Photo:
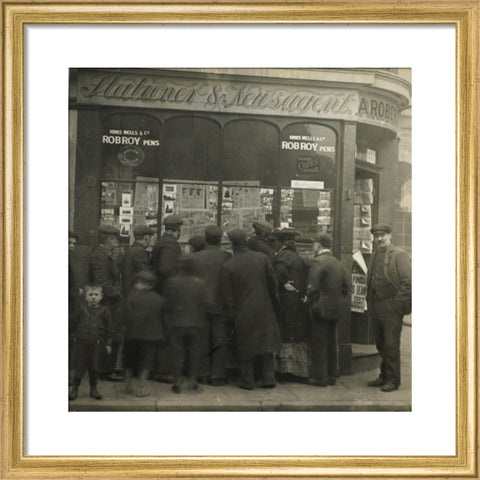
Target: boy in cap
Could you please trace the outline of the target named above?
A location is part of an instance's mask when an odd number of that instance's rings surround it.
[[[273,307],[278,304],[278,286],[274,271],[266,255],[247,249],[247,234],[242,230],[234,230],[227,233],[232,245],[234,256],[225,262],[222,267],[222,292],[226,317],[235,324],[235,328],[233,337],[240,366],[241,381],[238,387],[250,390],[255,387],[254,368],[254,363],[259,362],[261,366],[261,387],[266,388],[272,388],[276,386],[275,375],[275,354],[280,350],[280,335]]]
[[[71,320],[70,330],[72,335],[73,345],[74,369],[73,382],[69,394],[69,400],[74,400],[78,394],[78,388],[87,370],[89,375],[90,397],[100,400],[102,396],[97,392],[97,360],[100,353],[104,351],[111,355],[111,345],[113,330],[111,316],[108,308],[100,304],[103,296],[102,286],[91,284],[84,287],[83,297],[78,302]]]
[[[202,353],[201,346],[201,340],[205,335],[207,324],[206,312],[207,306],[207,294],[203,280],[195,274],[194,263],[191,256],[183,258],[179,264],[177,273],[167,280],[165,287],[165,316],[169,331],[174,369],[174,384],[171,390],[175,393],[181,393],[182,384],[186,383],[191,388],[197,391],[198,387],[197,381],[199,365]]]
[[[89,256],[89,282],[101,286],[103,291],[103,298],[102,302],[110,311],[112,318],[114,329],[114,334],[112,342],[112,354],[105,358],[100,363],[100,373],[104,375],[109,375],[105,378],[116,381],[123,379],[123,364],[120,345],[122,341],[124,327],[123,323],[124,305],[124,299],[122,291],[120,270],[114,257],[114,252],[119,244],[119,237],[120,231],[111,225],[101,225],[98,229],[98,245]]]
[[[274,261],[275,255],[274,251],[268,242],[268,237],[273,228],[271,224],[265,221],[260,220],[253,222],[253,227],[255,235],[248,240],[247,245],[250,250],[260,252],[266,255],[272,266]]]
[[[332,254],[331,250],[333,243],[332,237],[326,233],[317,233],[314,238],[315,259],[310,264],[309,274],[308,297],[311,313],[311,376],[309,380],[310,384],[322,387],[335,384],[337,375],[337,326],[339,318],[346,314],[348,296],[351,290],[348,275],[341,263]]]
[[[411,262],[406,252],[396,247],[391,244],[392,230],[388,224],[380,223],[372,227],[371,232],[374,236],[374,242],[375,248],[369,264],[367,279],[367,297],[368,309],[372,321],[377,348],[382,358],[380,377],[372,381],[368,382],[368,386],[376,387],[380,386],[384,392],[391,392],[398,389],[400,384],[400,338],[404,315],[409,314],[411,310]]]
[[[222,228],[215,225],[210,225],[205,228],[205,239],[206,245],[204,249],[193,254],[192,259],[195,265],[195,271],[204,281],[208,297],[208,327],[205,331],[206,335],[202,340],[203,352],[200,364],[199,383],[210,383],[215,386],[221,386],[227,383],[226,372],[228,357],[228,342],[233,325],[227,321],[224,314],[221,295],[221,266],[231,257],[231,253],[219,248],[223,234]]]
[[[149,227],[145,225],[139,225],[134,228],[134,235],[135,241],[128,249],[124,256],[123,263],[122,275],[123,291],[126,298],[131,290],[135,281],[136,276],[139,272],[151,270],[152,269],[149,256],[147,249],[155,232]]]
[[[138,383],[135,394],[139,397],[148,396],[147,381],[149,373],[153,368],[158,345],[164,342],[165,338],[162,315],[163,299],[154,289],[157,279],[151,271],[145,270],[137,274],[135,282],[126,302],[125,360],[126,372],[126,393],[132,393],[132,381],[134,370],[138,371]]]

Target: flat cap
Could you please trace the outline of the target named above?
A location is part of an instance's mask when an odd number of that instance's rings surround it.
[[[208,225],[205,229],[205,238],[208,239],[221,239],[223,235],[223,230],[219,227],[216,225]]]
[[[73,238],[77,240],[79,239],[78,234],[74,233],[76,232],[70,231],[69,230],[68,237],[69,238]]]
[[[258,221],[253,222],[253,226],[257,228],[259,230],[264,232],[269,233],[272,231],[273,227],[271,224],[265,221],[260,220]]]
[[[163,221],[163,224],[166,226],[181,226],[183,223],[183,221],[179,215],[170,215],[166,217],[165,217]]]
[[[380,232],[391,233],[392,231],[392,229],[388,224],[384,223],[378,223],[371,228],[371,233],[373,234],[376,232]]]
[[[314,240],[314,241],[319,242],[323,247],[328,248],[332,247],[333,243],[333,238],[328,234],[324,232],[318,232],[313,236]]]
[[[145,282],[145,283],[154,284],[157,282],[157,276],[152,272],[148,270],[144,270],[139,272],[136,276],[136,280],[139,280]]]
[[[238,245],[239,244],[246,243],[247,239],[247,233],[243,230],[239,229],[235,229],[228,232],[227,235],[231,242]]]
[[[139,225],[134,228],[134,235],[137,236],[152,235],[156,232],[154,230],[149,227],[145,225]]]
[[[204,249],[206,245],[206,242],[204,237],[199,235],[196,235],[189,238],[188,242],[191,246],[193,249],[193,251],[200,251]]]
[[[292,228],[288,227],[286,228],[278,228],[273,230],[272,234],[281,241],[284,241],[293,239],[300,234],[299,233],[299,232]]]
[[[100,225],[98,228],[98,233],[106,235],[120,235],[120,230],[112,225]]]

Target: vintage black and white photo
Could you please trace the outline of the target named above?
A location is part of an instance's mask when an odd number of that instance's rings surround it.
[[[69,91],[69,266],[68,407],[70,411],[411,411],[411,235],[412,231],[411,170],[411,70],[406,68],[194,69],[70,68]]]

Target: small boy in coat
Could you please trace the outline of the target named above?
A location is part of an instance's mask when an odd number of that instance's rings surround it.
[[[91,397],[100,400],[102,397],[97,390],[97,366],[99,355],[105,352],[110,356],[113,331],[113,326],[110,312],[108,308],[100,304],[103,297],[102,287],[97,285],[87,285],[84,289],[83,297],[79,299],[74,313],[71,319],[70,329],[73,340],[74,374],[73,383],[69,392],[69,400],[74,400],[78,394],[78,388],[84,375],[88,370]]]
[[[139,397],[144,397],[150,394],[147,388],[147,380],[150,372],[154,366],[157,347],[163,343],[165,338],[162,320],[163,299],[155,290],[157,279],[156,275],[146,270],[137,274],[137,278],[127,299],[126,308],[125,359],[126,369],[126,384],[125,389],[126,393],[132,393],[132,380],[135,369],[137,370],[139,379],[135,394]]]
[[[168,280],[165,287],[165,294],[166,306],[165,311],[171,345],[174,368],[174,384],[171,389],[175,393],[181,393],[181,384],[186,383],[194,390],[198,389],[197,377],[201,358],[208,353],[202,349],[205,332],[208,327],[207,318],[207,291],[203,280],[194,273],[195,269],[193,259],[185,256],[180,263],[178,273]]]

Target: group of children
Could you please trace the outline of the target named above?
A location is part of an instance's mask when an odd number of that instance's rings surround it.
[[[206,313],[206,293],[204,282],[196,275],[191,261],[187,256],[180,263],[177,273],[166,282],[165,289],[165,296],[161,296],[155,289],[157,278],[150,270],[142,271],[137,276],[132,290],[126,299],[125,310],[125,321],[123,329],[125,369],[125,392],[141,397],[148,396],[147,379],[154,366],[157,350],[166,344],[166,332],[168,328],[174,371],[174,379],[173,392],[180,393],[183,385],[194,390],[198,389],[197,378],[200,359],[203,354],[200,347],[200,334],[207,324]],[[111,346],[114,329],[109,309],[100,303],[103,297],[102,286],[89,284],[85,286],[81,296],[76,303],[70,318],[70,331],[73,367],[73,377],[70,383],[69,400],[74,400],[78,394],[78,389],[82,379],[88,370],[91,397],[100,400],[103,396],[97,391],[98,370],[97,366],[102,362],[102,356],[111,354],[112,350]],[[134,389],[133,382],[135,372],[137,379]]]

